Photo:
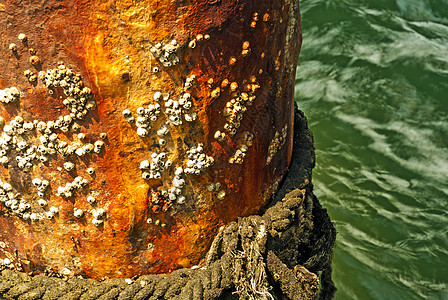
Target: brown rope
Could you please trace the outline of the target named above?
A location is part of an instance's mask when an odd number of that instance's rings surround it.
[[[336,289],[331,279],[332,248],[334,244],[336,233],[328,215],[312,192],[311,171],[314,166],[314,153],[312,136],[306,125],[306,120],[301,112],[296,112],[295,124],[294,157],[289,175],[275,197],[272,206],[261,216],[255,215],[239,219],[220,229],[207,253],[205,265],[198,269],[179,269],[169,274],[149,275],[140,276],[129,283],[122,278],[101,281],[79,278],[59,278],[42,275],[30,276],[22,272],[6,269],[1,272],[0,281],[0,299],[21,299],[25,300],[40,299],[102,299],[136,300],[151,299],[317,299],[331,299]],[[318,294],[318,272],[322,272],[320,278],[320,293]]]

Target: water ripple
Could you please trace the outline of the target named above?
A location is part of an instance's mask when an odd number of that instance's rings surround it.
[[[339,232],[335,252],[334,269],[335,281],[338,288],[337,299],[448,299],[448,152],[448,0],[400,0],[394,1],[372,0],[309,0],[302,2],[304,42],[297,72],[295,94],[299,106],[307,114],[317,147],[317,163],[313,178],[317,195],[328,210]]]

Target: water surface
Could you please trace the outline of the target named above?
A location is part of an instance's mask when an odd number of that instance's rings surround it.
[[[301,0],[303,45],[296,77],[296,102],[308,117],[310,126],[314,133],[317,151],[317,165],[313,175],[316,193],[322,204],[326,207],[339,232],[335,252],[333,276],[338,289],[336,299],[448,299],[448,30],[448,0]]]

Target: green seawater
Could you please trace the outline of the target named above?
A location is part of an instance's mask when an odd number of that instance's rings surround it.
[[[301,0],[303,35],[303,45],[298,64],[295,91],[296,103],[305,113],[315,137],[317,164],[313,174],[316,195],[327,209],[338,231],[337,243],[334,253],[333,278],[338,289],[335,299],[448,299],[448,10],[448,0]]]

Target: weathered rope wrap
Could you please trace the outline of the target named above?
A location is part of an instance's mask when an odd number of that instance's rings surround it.
[[[297,111],[295,117],[294,151],[292,164],[288,176],[274,198],[272,205],[261,216],[255,215],[238,219],[219,230],[207,254],[205,264],[202,268],[177,270],[169,274],[145,275],[131,280],[122,278],[99,281],[80,278],[61,278],[44,275],[29,276],[25,273],[8,269],[2,270],[0,278],[0,299],[21,299],[25,300],[38,299],[100,299],[131,299],[136,300],[151,299],[316,299],[331,299],[336,289],[331,279],[331,262],[336,233],[327,213],[321,206],[312,192],[311,174],[315,159],[313,138],[302,112]],[[318,275],[320,271],[320,292]]]

